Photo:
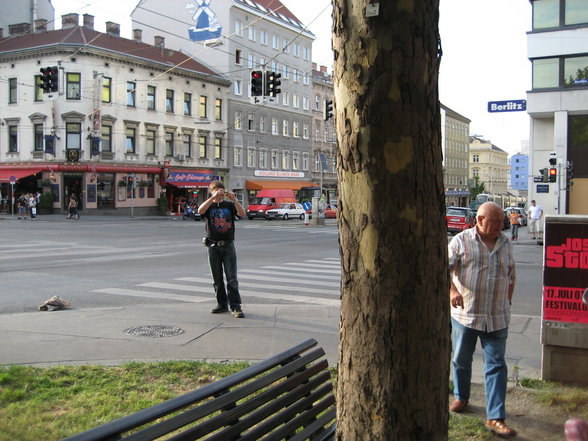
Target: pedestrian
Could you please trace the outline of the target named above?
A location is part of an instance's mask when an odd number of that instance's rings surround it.
[[[511,240],[514,241],[518,241],[518,230],[520,226],[520,220],[521,215],[518,214],[516,210],[512,209],[509,218],[511,226]]]
[[[504,213],[500,206],[492,202],[485,202],[477,212],[477,225],[454,236],[449,244],[450,294],[453,353],[452,359],[454,390],[454,400],[449,407],[452,412],[462,412],[467,408],[470,395],[472,367],[472,357],[479,337],[484,357],[484,365],[486,408],[486,428],[498,435],[507,437],[516,435],[516,431],[508,426],[505,421],[505,403],[507,387],[507,365],[505,359],[506,344],[510,319],[510,307],[515,285],[515,264],[512,253],[512,244],[502,232]]]
[[[37,204],[37,200],[36,195],[35,195],[31,193],[28,198],[28,207],[31,219],[31,220],[35,220],[36,218]]]
[[[237,277],[237,260],[234,242],[235,230],[235,219],[237,215],[242,217],[246,215],[245,211],[233,192],[225,190],[224,184],[216,179],[208,186],[211,197],[201,204],[198,211],[206,221],[206,237],[202,239],[206,249],[217,302],[217,306],[210,311],[214,314],[229,312],[229,307],[233,316],[237,318],[244,318],[242,310]],[[223,276],[223,269],[226,276],[226,288]]]
[[[80,218],[78,210],[78,203],[76,195],[72,193],[70,196],[68,204],[68,212],[67,219],[71,219],[74,218],[77,220],[81,219]]]
[[[28,204],[27,198],[25,194],[21,194],[17,200],[17,205],[18,219],[22,219],[26,220],[27,218]]]
[[[543,235],[541,221],[543,215],[543,211],[541,207],[537,205],[535,200],[532,200],[530,205],[528,209],[528,213],[529,231],[533,236],[532,238],[541,240]]]

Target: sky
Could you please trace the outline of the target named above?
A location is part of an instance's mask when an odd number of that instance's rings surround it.
[[[504,101],[525,99],[527,90],[531,89],[531,64],[526,55],[526,32],[531,29],[531,6],[529,0],[440,0],[440,30],[443,53],[440,69],[439,84],[440,102],[470,120],[470,134],[482,137],[511,155],[524,151],[524,146],[529,137],[529,118],[526,112],[509,112],[491,113],[487,111],[489,101]],[[331,70],[333,60],[331,48],[331,0],[281,0],[284,5],[305,24],[316,37],[313,47],[313,61]],[[72,12],[95,15],[95,30],[104,31],[106,20],[121,24],[121,37],[132,38],[130,14],[139,0],[52,0],[56,18],[56,29],[61,26],[61,15]]]

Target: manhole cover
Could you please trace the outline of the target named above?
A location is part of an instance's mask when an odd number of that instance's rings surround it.
[[[124,330],[125,333],[133,336],[140,337],[151,337],[155,338],[164,337],[170,337],[182,334],[185,332],[183,329],[177,327],[164,325],[145,325],[147,326],[142,326],[131,328]]]

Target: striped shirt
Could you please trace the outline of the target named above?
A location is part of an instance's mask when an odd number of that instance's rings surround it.
[[[451,316],[464,326],[486,332],[492,332],[509,327],[510,318],[509,285],[514,285],[516,279],[515,264],[512,252],[512,245],[502,232],[498,237],[493,250],[489,251],[488,247],[483,243],[475,227],[457,234],[449,243],[449,265],[451,280],[459,292],[463,296],[464,308],[459,307],[451,308]]]

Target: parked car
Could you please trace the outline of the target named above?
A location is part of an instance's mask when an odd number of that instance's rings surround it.
[[[325,218],[336,218],[337,216],[338,209],[336,204],[326,204],[325,209]],[[312,219],[312,209],[307,210],[307,212],[310,216]]]
[[[475,215],[473,211],[469,208],[465,207],[447,207],[446,212],[446,219],[448,231],[453,234],[460,232],[466,229],[472,228],[476,223],[475,219]]]
[[[524,209],[520,207],[507,207],[505,210],[509,213],[509,217],[510,215],[512,210],[515,210],[519,215],[519,223],[523,226],[527,226],[527,216]]]
[[[265,217],[267,220],[278,219],[288,220],[290,218],[296,218],[303,219],[306,212],[302,205],[298,203],[282,203],[284,204],[279,204],[277,208],[273,208],[267,211],[266,212]]]
[[[507,211],[506,209],[502,211],[504,211],[504,215],[503,230],[506,229],[510,229],[511,227],[510,220],[509,215],[510,217],[510,211]]]

